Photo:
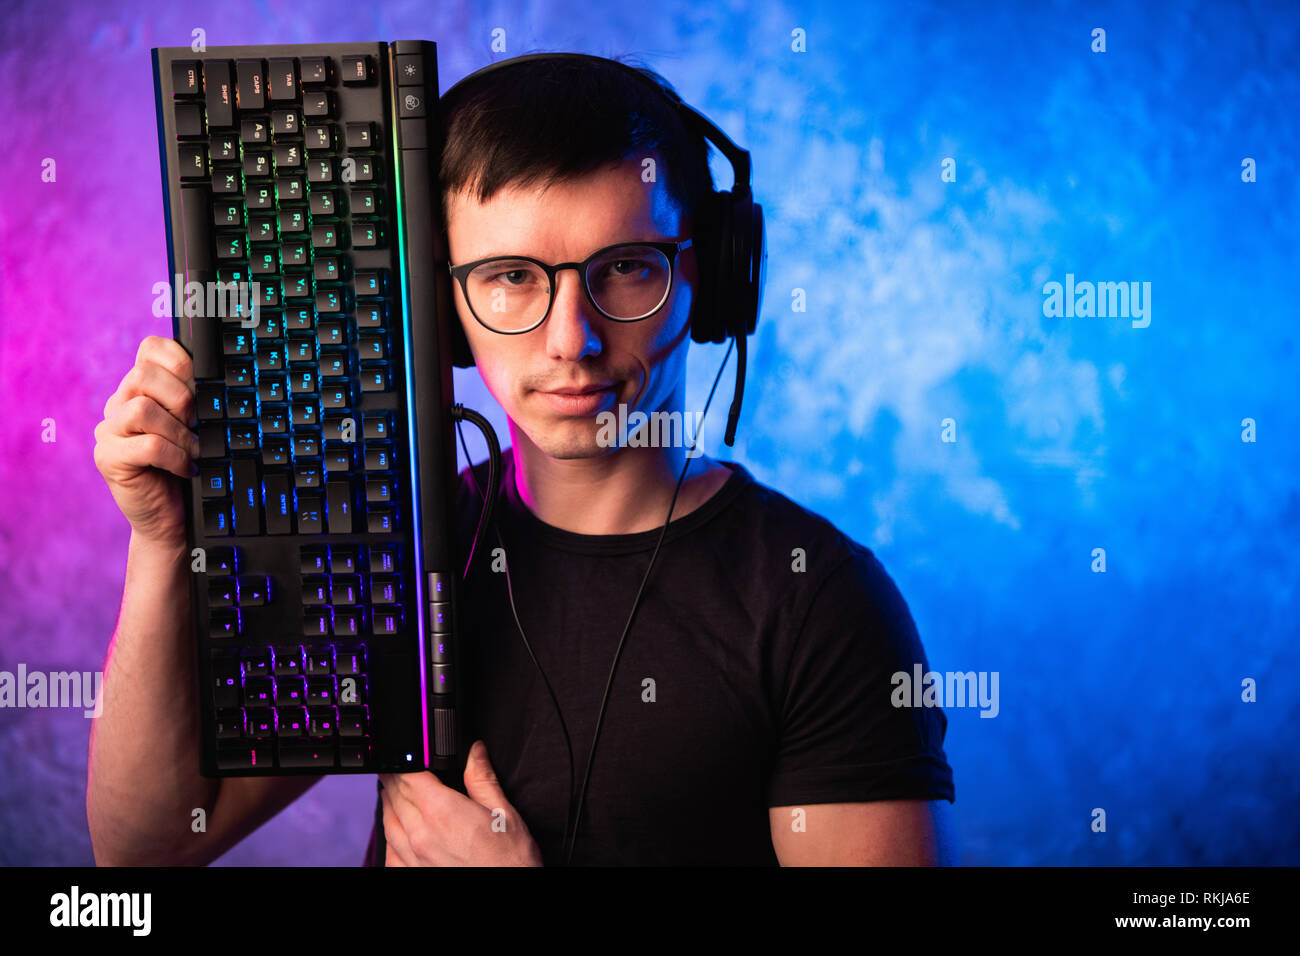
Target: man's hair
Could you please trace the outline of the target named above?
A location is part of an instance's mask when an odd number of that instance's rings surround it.
[[[480,202],[487,202],[502,188],[552,185],[628,159],[656,155],[655,177],[663,181],[683,216],[694,220],[703,196],[713,189],[706,142],[687,128],[676,108],[666,97],[619,66],[589,60],[531,60],[492,71],[453,96],[442,116],[444,147],[440,173],[443,222],[447,221],[446,195],[463,191]],[[651,69],[632,66],[661,88],[674,89]]]

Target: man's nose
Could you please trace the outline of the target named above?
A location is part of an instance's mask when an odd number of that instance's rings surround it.
[[[555,295],[546,324],[548,352],[552,357],[576,362],[588,355],[599,355],[602,349],[599,326],[603,318],[589,301],[582,287],[581,279],[576,269],[564,269],[557,273]]]

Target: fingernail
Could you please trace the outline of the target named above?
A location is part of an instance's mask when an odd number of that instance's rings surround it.
[[[192,454],[196,459],[199,456],[201,448],[199,437],[192,430],[191,434],[192,442],[191,440]]]

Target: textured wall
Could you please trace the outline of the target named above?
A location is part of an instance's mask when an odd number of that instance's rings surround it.
[[[603,2],[318,4],[231,2],[215,7],[10,1],[0,23],[0,105],[9,146],[0,155],[0,670],[96,670],[119,607],[128,530],[92,462],[93,426],[144,335],[170,333],[169,320],[151,317],[152,284],[166,276],[149,47],[184,44],[202,26],[209,44],[424,37],[440,43],[441,87],[495,58],[542,49],[640,55],[752,153],[770,238],[767,295],[736,449],[721,446],[725,398],[706,423],[705,442],[875,549],[910,603],[934,669],[1000,673],[998,717],[951,707],[947,751],[955,773],[965,863],[1215,864],[1300,862],[1296,590],[1300,528],[1296,436],[1297,112],[1300,19],[1293,4],[1012,5],[717,3],[608,4]],[[0,864],[91,862],[83,799],[89,720],[70,710],[0,710]],[[331,778],[222,859],[224,863],[358,863],[369,831],[374,778]],[[1042,286],[1069,273],[1081,280],[1151,282],[1151,322],[1044,316]],[[701,408],[723,349],[695,347],[687,407]],[[458,397],[506,425],[473,372],[457,372]],[[494,27],[506,28],[507,54],[488,49]],[[1242,158],[1256,160],[1258,182],[1242,182]],[[1089,830],[1095,807],[1107,810],[1106,833]],[[1106,52],[1090,50],[1092,28],[1106,29]],[[1258,682],[1258,702],[1241,701],[1243,679]],[[57,181],[41,182],[44,158],[57,160]],[[1256,420],[1257,442],[1242,442],[1242,419]],[[1093,548],[1106,549],[1106,573],[1091,570]],[[806,53],[791,50],[793,29],[806,30]],[[56,420],[56,441],[41,441],[45,418]],[[944,158],[954,158],[955,183],[941,180]],[[804,289],[807,311],[793,311],[793,289]]]

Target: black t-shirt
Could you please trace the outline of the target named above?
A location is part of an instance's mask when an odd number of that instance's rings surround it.
[[[723,462],[734,473],[711,500],[669,526],[618,664],[600,734],[573,859],[574,865],[777,865],[770,834],[768,807],[912,798],[956,800],[952,772],[942,747],[948,720],[939,707],[893,707],[891,674],[929,666],[907,605],[877,557],[823,519],[758,481],[739,463]],[[515,485],[512,449],[507,451],[497,512],[520,623],[555,693],[572,741],[576,801],[612,659],[660,530],[624,535],[584,536],[547,525],[522,503]],[[561,865],[569,791],[569,761],[554,705],[521,639],[510,609],[505,574],[491,569],[496,535],[488,531],[480,542],[462,604],[463,647],[472,654],[472,732],[483,739],[504,793],[528,825],[547,865]],[[457,499],[462,547],[470,541],[482,503],[461,473]],[[378,802],[366,865],[384,865],[382,819]],[[480,488],[486,485],[486,464],[473,470]]]

